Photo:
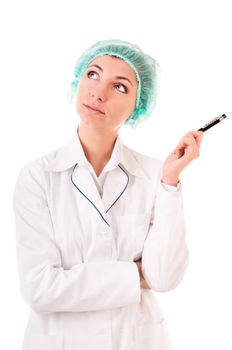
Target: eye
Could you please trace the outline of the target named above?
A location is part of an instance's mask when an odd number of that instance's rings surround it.
[[[127,93],[128,91],[127,87],[125,85],[121,84],[117,84],[114,86],[122,86],[124,90],[120,92],[122,92]],[[120,91],[120,90],[119,89],[119,91]]]
[[[94,71],[89,71],[87,74],[88,78],[89,77],[91,73],[96,74],[98,74]]]
[[[124,85],[120,83],[116,84],[115,85],[115,86],[119,86],[123,87],[123,91],[119,90],[118,91],[125,93],[129,92],[128,91],[128,88]],[[87,76],[90,77],[91,72],[93,74],[97,74],[98,76],[98,73],[92,70],[88,72],[87,71]]]

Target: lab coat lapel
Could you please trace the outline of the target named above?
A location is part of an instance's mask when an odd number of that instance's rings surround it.
[[[107,213],[120,198],[128,185],[129,177],[123,169],[119,166],[115,167],[114,169],[109,172],[106,178],[103,190],[103,197],[101,198],[95,183],[92,177],[90,172],[85,168],[77,165],[74,170],[72,176],[72,181],[78,193],[76,194],[83,197],[83,200],[89,202],[89,205],[92,205],[93,210],[98,210],[107,221]]]
[[[105,216],[105,209],[101,198],[95,183],[93,179],[91,174],[88,169],[84,167],[80,167],[77,165],[74,170],[72,176],[72,181],[77,191],[77,195],[82,197],[83,201],[86,201],[87,205],[89,204],[93,209],[94,210],[98,209],[103,216]]]
[[[113,207],[123,194],[126,189],[128,185],[129,179],[129,175],[123,170],[122,169],[120,165],[119,165],[109,172],[106,178],[103,190],[103,195],[102,199],[106,213]]]

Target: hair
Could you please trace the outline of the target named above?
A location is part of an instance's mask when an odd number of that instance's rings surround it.
[[[160,67],[158,61],[142,51],[138,45],[117,39],[113,39],[111,40],[105,40],[99,41],[85,50],[79,58],[75,66],[74,71],[75,78],[71,83],[68,93],[69,102],[72,103],[77,91],[78,86],[80,79],[85,72],[89,64],[97,57],[104,55],[110,55],[114,57],[122,59],[128,63],[134,71],[137,77],[138,85],[136,99],[136,105],[134,110],[124,123],[124,125],[134,128],[142,121],[147,119],[152,113],[156,105],[157,100],[157,96],[159,92],[159,77]]]

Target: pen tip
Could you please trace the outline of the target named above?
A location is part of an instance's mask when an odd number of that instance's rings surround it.
[[[225,118],[227,117],[225,114],[221,115]]]

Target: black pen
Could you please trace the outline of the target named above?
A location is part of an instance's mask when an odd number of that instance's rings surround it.
[[[222,115],[213,119],[203,126],[202,128],[198,129],[198,131],[203,131],[203,132],[207,130],[213,126],[220,122],[226,118],[226,116],[227,115],[223,114]]]

